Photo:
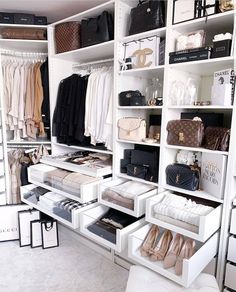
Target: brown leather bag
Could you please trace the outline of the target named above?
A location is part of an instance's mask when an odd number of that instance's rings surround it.
[[[61,53],[63,52],[75,50],[80,48],[80,23],[76,21],[71,21],[73,22],[67,22],[61,23],[55,26],[55,31],[56,49],[56,53]]]
[[[204,142],[204,147],[208,149],[215,150],[224,151],[228,151],[230,138],[230,129],[221,127],[207,127],[205,131]]]
[[[47,33],[46,29],[34,28],[3,28],[1,32],[2,37],[5,39],[19,39],[38,40],[46,40],[47,38]]]
[[[204,134],[204,126],[202,122],[203,121],[194,120],[182,119],[180,120],[172,120],[168,122],[167,127],[168,134],[167,137],[167,143],[173,145],[183,146],[194,147],[199,147],[201,146]]]

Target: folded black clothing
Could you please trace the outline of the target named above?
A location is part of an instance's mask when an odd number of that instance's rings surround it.
[[[25,199],[29,199],[27,198],[34,196],[37,198],[38,201],[40,199],[38,198],[48,192],[48,190],[41,187],[37,187],[31,190],[27,193],[24,196]]]
[[[110,208],[99,220],[103,222],[105,222],[117,228],[121,229],[133,223],[138,219],[134,217],[127,214],[114,209],[112,209]]]
[[[104,222],[102,222],[99,220],[94,223],[88,226],[87,229],[91,232],[115,244],[116,244],[116,228],[111,225]]]
[[[70,222],[72,222],[72,218],[71,213],[65,210],[63,210],[57,207],[54,207],[52,211],[53,211],[54,214]]]

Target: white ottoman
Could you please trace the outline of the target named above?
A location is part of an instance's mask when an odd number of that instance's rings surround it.
[[[189,292],[220,292],[219,288],[216,281],[215,277],[209,274],[201,273],[192,284],[189,288],[185,288],[166,278],[144,267],[140,266],[132,266],[130,269],[129,276],[126,289],[126,292],[184,292],[182,291]]]

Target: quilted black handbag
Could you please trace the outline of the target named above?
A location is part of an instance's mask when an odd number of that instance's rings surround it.
[[[81,25],[81,47],[85,47],[97,44],[108,41],[114,39],[114,24],[112,15],[106,11],[103,11],[102,14],[95,18],[91,18],[82,20]]]
[[[200,172],[199,168],[182,164],[175,163],[175,164],[168,165],[166,168],[166,181],[169,185],[192,191],[199,190]]]
[[[131,9],[131,15],[130,13],[131,22],[129,30],[130,35],[150,30],[158,28],[165,26],[165,1],[159,0],[142,1],[140,0],[138,6],[134,8]]]

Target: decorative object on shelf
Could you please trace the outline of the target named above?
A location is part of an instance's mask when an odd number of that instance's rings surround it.
[[[167,137],[167,143],[171,145],[185,146],[192,147],[199,147],[201,146],[204,134],[204,126],[201,120],[190,120],[184,119],[186,120],[173,120],[168,122],[167,127],[168,134]]]
[[[163,96],[162,98],[163,93],[162,84],[159,79],[160,78],[154,78],[150,81],[152,82],[147,86],[145,90],[146,104],[150,106],[162,106],[163,104]]]
[[[213,150],[224,151],[228,151],[230,139],[230,130],[229,128],[217,127],[207,127],[205,130],[205,132],[203,144],[205,148]]]
[[[103,11],[100,15],[94,18],[83,19],[81,22],[81,47],[85,47],[101,43],[115,39],[114,38],[114,26],[113,17],[109,12],[105,11]]]
[[[175,52],[170,52],[169,55],[169,63],[172,64],[177,63],[194,61],[199,60],[197,61],[208,59],[212,56],[211,55],[212,48],[208,46],[207,47],[203,47],[191,49],[183,50]]]
[[[171,83],[169,95],[170,97],[170,104],[173,105],[178,105],[176,106],[184,105],[185,88],[185,84],[181,81],[179,80],[175,80]]]
[[[216,58],[230,56],[231,52],[232,36],[232,34],[228,33],[224,33],[226,34],[219,34],[214,36],[213,43],[213,48],[211,56],[211,58]]]
[[[211,101],[195,101],[194,104],[194,106],[207,106],[211,105]]]
[[[52,219],[48,220],[45,220],[41,222],[42,234],[42,245],[43,249],[45,249],[59,246],[58,229],[58,225],[56,220]]]
[[[137,118],[125,117],[118,120],[118,138],[123,140],[140,141],[141,141],[146,138],[146,122],[144,119],[140,118]]]
[[[33,25],[34,23],[34,14],[22,13],[14,13],[14,23],[16,24],[29,25]]]
[[[161,133],[161,126],[155,125],[150,125],[149,128],[148,137],[149,139],[153,139],[153,142],[156,143],[160,143]]]
[[[130,18],[130,22],[129,35],[135,34],[154,29],[164,27],[165,25],[165,1],[159,1],[161,0],[156,1],[150,0],[146,2],[147,1],[141,1],[139,0],[138,6],[131,9]]]
[[[205,46],[205,31],[203,30],[198,30],[192,32],[183,34],[177,37],[176,44],[176,51],[179,51],[191,49],[203,47]]]
[[[173,21],[172,19],[173,24],[175,24],[186,21],[195,19],[196,14],[196,1],[194,0],[187,0],[189,1],[181,0],[174,0],[173,15]]]
[[[36,210],[32,210],[19,211],[18,213],[19,227],[19,237],[20,247],[27,246],[31,245],[31,232],[30,227],[31,221],[40,219],[40,212],[37,210]]]
[[[202,154],[201,152],[188,151],[184,150],[178,150],[176,157],[176,163],[189,165],[196,165],[201,168]]]
[[[47,38],[47,32],[45,29],[37,28],[13,28],[5,27],[7,28],[3,28],[0,33],[3,39],[17,39],[36,40],[46,40]]]
[[[221,199],[223,199],[225,183],[226,170],[227,164],[227,156],[223,155],[219,155],[212,153],[202,153],[201,177],[200,184],[201,189],[215,197]]]
[[[235,75],[234,69],[230,68],[229,69],[225,69],[220,71],[214,72],[214,79],[212,89],[211,97],[212,105],[217,105],[228,106],[232,105],[234,101],[235,83],[236,80]]]
[[[56,50],[55,50],[57,54],[69,51],[75,50],[80,48],[80,23],[77,21],[72,21],[70,22],[66,22],[57,24],[55,27],[55,44]]]
[[[120,68],[121,71],[128,70],[132,69],[132,58],[126,58],[122,60],[119,60]]]
[[[175,164],[168,165],[166,168],[166,183],[172,186],[192,191],[195,191],[199,189],[200,177],[200,169],[196,166],[187,166],[189,165],[175,163]]]
[[[9,24],[13,24],[14,22],[14,15],[13,13],[1,12],[0,13],[0,23]]]
[[[120,92],[119,95],[119,105],[122,106],[144,106],[145,104],[145,98],[141,93],[141,92],[137,90],[133,91],[134,90],[130,90],[128,91]]]
[[[234,10],[235,8],[234,0],[219,0],[219,8],[221,12],[225,12],[227,11]]]
[[[41,247],[42,245],[42,238],[41,221],[39,220],[34,220],[30,222],[30,226],[31,240],[31,248]]]
[[[199,85],[197,80],[193,78],[189,77],[191,78],[188,78],[186,83],[185,86],[184,104],[187,105],[194,105],[198,98],[198,89]]]

